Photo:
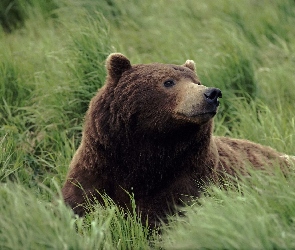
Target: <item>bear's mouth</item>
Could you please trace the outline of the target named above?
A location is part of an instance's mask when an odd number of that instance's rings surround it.
[[[186,114],[182,113],[177,113],[176,118],[179,119],[183,120],[183,119],[190,122],[197,123],[201,123],[199,124],[206,122],[210,120],[216,115],[217,111],[218,110],[214,110],[212,111],[197,113]]]
[[[212,117],[216,115],[217,111],[216,110],[214,111],[206,112],[198,113],[190,115],[189,116],[193,118],[193,117],[197,117],[210,116]]]

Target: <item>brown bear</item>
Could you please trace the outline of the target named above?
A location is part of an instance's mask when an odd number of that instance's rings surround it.
[[[288,159],[282,154],[269,147],[263,146],[249,141],[216,136],[212,136],[213,120],[218,108],[221,91],[217,88],[209,88],[202,85],[195,72],[195,63],[188,59],[183,66],[157,63],[133,65],[123,54],[113,53],[106,60],[107,76],[106,83],[91,101],[85,119],[82,141],[72,160],[67,178],[62,191],[65,202],[72,207],[75,213],[81,215],[85,213],[85,201],[94,198],[101,202],[100,193],[105,193],[121,206],[130,209],[130,193],[134,194],[137,207],[144,221],[148,216],[149,223],[153,225],[168,214],[189,197],[198,197],[204,185],[211,181],[218,182],[227,174],[234,175],[239,172],[244,172],[246,166],[250,164],[257,168],[275,164],[288,165]]]

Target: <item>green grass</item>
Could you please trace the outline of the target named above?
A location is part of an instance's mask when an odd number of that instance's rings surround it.
[[[267,178],[265,172],[251,172],[252,176],[250,180],[245,179],[239,183],[238,190],[235,188],[226,192],[218,188],[214,187],[208,190],[207,197],[200,199],[198,205],[196,204],[187,209],[187,219],[179,218],[172,222],[166,229],[162,239],[164,247],[168,249],[293,249],[295,246],[294,225],[295,211],[294,172],[285,178],[281,171],[277,170],[273,176]]]
[[[1,199],[0,209],[5,212],[0,214],[1,224],[0,235],[1,249],[115,249],[145,249],[148,245],[148,230],[141,225],[137,217],[132,211],[126,215],[120,208],[106,198],[106,208],[101,208],[98,204],[95,210],[84,219],[73,216],[72,212],[63,204],[59,198],[56,198],[54,202],[50,202],[38,199],[30,190],[18,185],[10,183],[1,185],[0,189]],[[58,192],[59,188],[51,190],[41,187],[39,188],[50,197],[55,197],[54,191]]]
[[[126,214],[106,198],[106,208],[96,205],[91,213],[84,219],[74,217],[61,201],[59,193],[66,176],[68,165],[80,141],[84,114],[91,98],[103,84],[106,75],[104,61],[109,53],[118,51],[127,55],[133,63],[157,62],[183,64],[187,58],[195,60],[199,77],[204,85],[218,87],[223,91],[220,110],[215,120],[215,134],[250,139],[289,154],[295,154],[295,118],[294,114],[295,86],[294,78],[295,58],[295,4],[293,0],[232,1],[228,0],[142,1],[112,0],[108,1],[80,0],[45,1],[5,0],[0,3],[0,217],[0,249],[145,249],[149,248],[184,249],[294,249],[294,173],[285,178],[279,171],[272,175],[253,172],[252,178],[239,181],[239,188],[227,191],[212,186],[204,197],[192,207],[187,207],[187,218],[174,218],[168,227],[164,227],[160,236],[140,223],[133,211]]]

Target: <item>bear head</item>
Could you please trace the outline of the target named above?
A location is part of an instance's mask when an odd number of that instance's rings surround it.
[[[221,98],[221,91],[216,88],[208,88],[201,84],[195,72],[195,63],[191,60],[187,60],[183,65],[163,64],[158,63],[131,65],[130,61],[123,55],[119,53],[113,53],[107,58],[106,65],[108,74],[106,87],[110,96],[110,113],[114,115],[111,122],[115,127],[117,123],[121,128],[123,124],[130,129],[136,130],[140,128],[146,132],[165,132],[172,131],[186,124],[195,125],[201,125],[211,121],[217,111],[219,104],[218,98]]]

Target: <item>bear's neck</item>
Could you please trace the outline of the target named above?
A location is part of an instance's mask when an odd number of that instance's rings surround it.
[[[132,133],[134,134],[121,135],[109,142],[111,146],[110,152],[116,152],[108,157],[110,167],[117,166],[117,171],[121,172],[122,178],[143,179],[142,181],[149,176],[160,180],[166,176],[182,174],[193,168],[200,176],[207,175],[207,171],[215,166],[208,166],[208,168],[204,168],[204,162],[212,153],[212,126],[212,122],[199,126],[191,125],[181,128],[169,133],[147,134],[142,134]],[[202,169],[198,169],[198,166],[203,166]]]

